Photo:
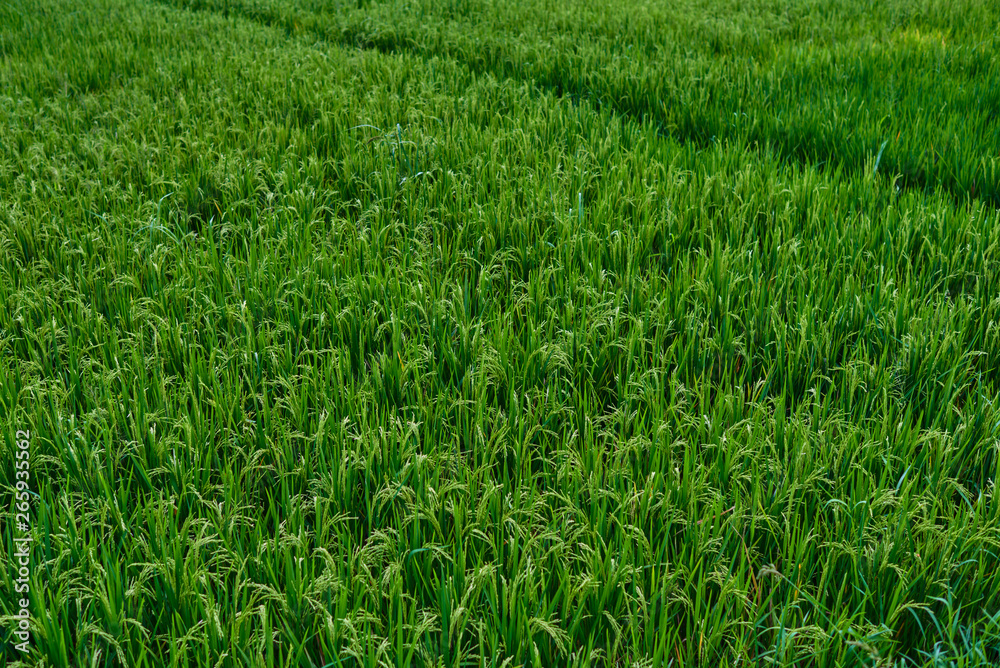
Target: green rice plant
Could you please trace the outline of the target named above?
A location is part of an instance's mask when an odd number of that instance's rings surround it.
[[[13,648],[14,565],[2,569],[3,665],[243,666],[988,665],[998,662],[998,334],[994,63],[995,3],[682,3],[327,1],[44,2],[37,8],[16,0],[0,5],[0,445],[5,497],[13,496],[15,431],[31,429],[32,638],[28,655]],[[6,520],[0,536],[11,556],[16,529]]]

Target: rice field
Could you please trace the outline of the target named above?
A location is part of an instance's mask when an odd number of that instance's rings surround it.
[[[0,4],[0,509],[0,667],[643,667],[718,666],[960,668],[1000,665],[1000,77],[1000,4],[995,0],[618,0],[3,0]],[[15,555],[30,535],[27,580]],[[20,609],[30,611],[28,638],[17,635]]]

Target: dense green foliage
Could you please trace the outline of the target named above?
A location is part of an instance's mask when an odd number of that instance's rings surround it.
[[[997,2],[761,1],[325,0],[5,0],[0,5],[0,483],[4,564],[0,594],[6,665],[85,666],[979,666],[1000,662],[1000,506],[995,492],[1000,442],[1000,44]],[[11,647],[15,430],[31,429],[33,492],[32,652],[26,658]]]

